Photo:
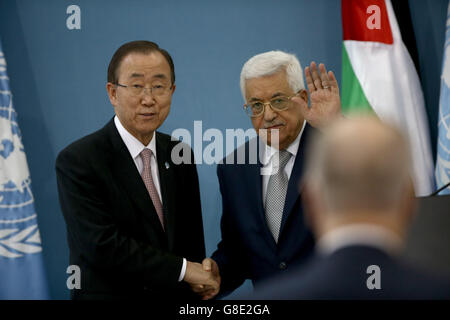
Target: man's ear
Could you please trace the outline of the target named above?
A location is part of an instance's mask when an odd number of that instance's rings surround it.
[[[106,85],[106,87],[108,94],[110,102],[113,106],[116,106],[117,102],[117,96],[116,98],[117,90],[117,86],[113,84],[110,82],[109,81]]]
[[[307,105],[308,103],[308,93],[305,89],[301,89],[298,93],[298,96],[304,100]]]
[[[175,92],[176,86],[175,84],[172,85],[171,94],[173,94]]]

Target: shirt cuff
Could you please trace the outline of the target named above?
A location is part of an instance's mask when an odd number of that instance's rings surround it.
[[[185,258],[183,258],[183,263],[182,267],[178,281],[179,282],[181,282],[184,278],[186,270],[187,262]]]

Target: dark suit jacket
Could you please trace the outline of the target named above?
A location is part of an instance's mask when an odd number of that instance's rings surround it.
[[[81,268],[81,290],[72,289],[72,298],[79,299],[152,298],[179,298],[193,297],[186,283],[178,282],[182,264],[182,256],[189,261],[201,262],[205,253],[198,178],[195,163],[175,165],[171,160],[171,151],[178,141],[172,141],[170,136],[156,132],[157,159],[162,197],[165,226],[164,232],[144,183],[126,146],[118,132],[112,119],[107,125],[98,131],[71,144],[58,155],[56,162],[57,179],[60,203],[67,227],[67,234],[70,251],[70,264],[77,265]]]
[[[395,259],[379,249],[372,247],[360,245],[353,245],[342,248],[327,256],[316,255],[310,262],[294,271],[269,281],[260,287],[252,296],[247,298],[262,300],[267,299],[282,299],[286,300],[303,299],[406,299],[450,299],[450,284],[448,280],[429,275]],[[380,269],[380,281],[381,289],[375,289],[369,290],[367,286],[367,279],[374,274],[372,270],[367,273],[367,267],[376,264]]]
[[[305,149],[305,142],[314,129],[307,124],[302,135],[295,161],[289,181],[278,243],[276,243],[266,223],[265,214],[262,197],[262,179],[261,170],[262,166],[259,159],[256,164],[251,164],[249,156],[249,142],[238,149],[219,164],[217,171],[222,199],[223,211],[221,221],[222,239],[212,257],[218,264],[222,278],[221,289],[221,295],[225,295],[239,286],[247,279],[251,279],[256,287],[260,281],[284,271],[304,261],[312,252],[314,241],[311,232],[305,224],[299,189],[299,181],[302,174]],[[245,164],[237,164],[238,154],[245,149]],[[234,164],[230,164],[232,158]]]

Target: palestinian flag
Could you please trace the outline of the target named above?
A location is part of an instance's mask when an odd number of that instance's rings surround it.
[[[403,129],[409,140],[413,159],[415,192],[418,197],[428,195],[434,191],[433,164],[429,138],[428,124],[425,110],[423,93],[414,63],[402,38],[396,16],[390,0],[342,0],[343,44],[342,63],[342,107],[344,114],[348,115],[354,112],[363,113],[367,112],[376,114],[381,120],[392,123]],[[409,29],[410,35],[414,30]],[[407,12],[409,20],[409,6]]]

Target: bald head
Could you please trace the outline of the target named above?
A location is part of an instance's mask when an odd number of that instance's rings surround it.
[[[360,117],[338,121],[325,130],[321,136],[316,137],[309,154],[306,182],[314,189],[319,191],[327,211],[344,213],[359,211],[366,212],[395,210],[411,189],[411,181],[410,177],[411,161],[407,142],[399,130],[372,117]]]

